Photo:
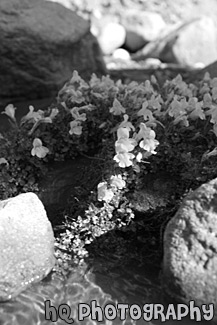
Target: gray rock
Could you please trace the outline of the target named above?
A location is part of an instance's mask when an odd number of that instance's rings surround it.
[[[163,62],[181,64],[179,65],[192,67],[196,66],[198,63],[207,65],[215,61],[217,56],[217,36],[216,27],[212,19],[208,17],[201,17],[185,23],[171,31],[160,39],[149,43],[142,50],[135,54],[133,58],[137,60],[145,59],[149,57],[158,58]]]
[[[217,304],[217,178],[201,186],[196,190],[187,195],[175,216],[171,219],[166,228],[164,236],[163,278],[163,283],[167,292],[171,296],[178,300],[188,304],[190,300],[194,300],[197,305],[212,303]]]
[[[0,3],[0,55],[1,59],[0,64],[0,81],[1,85],[0,100],[7,98],[11,101],[15,98],[28,98],[33,99],[53,97],[66,81],[71,78],[72,71],[76,69],[82,77],[87,78],[94,72],[97,74],[104,74],[106,70],[98,43],[96,39],[90,32],[89,22],[80,17],[72,11],[57,3],[40,0],[2,0]]]
[[[55,264],[54,251],[54,237],[51,225],[46,215],[46,212],[42,203],[34,193],[24,193],[8,200],[0,201],[0,286],[0,301],[5,301],[14,297],[32,283],[39,281],[49,273]]]
[[[116,49],[121,47],[124,44],[126,36],[126,32],[124,27],[120,24],[116,22],[109,22],[103,26],[98,37],[98,39],[100,46],[102,50],[105,55],[109,55],[113,53]]]
[[[121,22],[126,30],[126,38],[125,45],[128,50],[135,52],[143,47],[148,42],[155,40],[159,37],[161,32],[165,28],[166,24],[160,14],[152,12],[144,11],[140,11],[137,9],[133,10],[131,9],[123,12],[123,17],[121,18]]]
[[[160,173],[148,174],[143,176],[142,187],[138,190],[136,190],[130,198],[131,205],[135,211],[143,214],[147,212],[157,210],[155,209],[166,207],[171,200],[171,196],[172,197],[176,189],[177,180],[173,176],[166,172],[158,172]]]

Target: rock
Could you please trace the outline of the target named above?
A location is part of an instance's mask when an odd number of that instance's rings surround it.
[[[143,11],[135,10],[130,9],[124,13],[124,15],[121,21],[126,30],[126,36],[125,45],[124,45],[126,49],[132,52],[136,52],[149,42],[157,39],[164,28],[165,28],[166,24],[160,14],[152,12]]]
[[[204,76],[207,71],[212,79],[213,78],[217,77],[217,60],[209,65],[203,68],[204,69],[197,70],[191,74],[191,75],[189,79],[190,82],[194,82],[203,79]]]
[[[10,299],[18,294],[33,282],[38,282],[48,274],[53,267],[55,262],[54,253],[54,237],[51,225],[47,218],[45,209],[42,203],[34,193],[25,193],[0,202],[0,290],[0,301],[5,301]]]
[[[166,172],[161,172],[157,173],[144,175],[142,183],[141,189],[135,191],[131,197],[130,196],[130,201],[132,206],[135,211],[144,214],[145,212],[149,212],[158,209],[156,208],[166,207],[171,200],[176,188],[177,184],[177,180],[173,176]]]
[[[0,55],[1,59],[0,66],[0,79],[1,85],[0,100],[5,99],[12,101],[16,98],[35,99],[53,97],[63,85],[71,76],[73,70],[76,69],[82,77],[87,78],[94,72],[97,74],[105,74],[106,70],[98,43],[96,39],[90,32],[89,22],[80,17],[74,12],[57,3],[40,0],[2,0],[0,3]]]
[[[170,46],[168,46],[168,50],[165,48],[160,57],[161,60],[167,62],[167,56],[174,55],[174,62],[180,64],[184,66],[194,66],[195,64],[202,63],[206,65],[211,63],[216,60],[217,56],[217,36],[216,27],[213,20],[208,17],[202,17],[202,18],[191,23],[181,30],[179,31],[178,36]]]
[[[196,190],[187,195],[175,216],[171,219],[166,228],[164,236],[163,278],[162,282],[170,296],[185,303],[189,303],[190,300],[194,300],[197,305],[212,303],[217,304],[217,209],[217,178],[201,186]]]
[[[135,54],[134,59],[139,60],[150,57],[159,58],[162,62],[181,64],[179,65],[193,67],[199,63],[207,65],[216,60],[217,54],[217,36],[215,24],[211,18],[207,17],[203,17],[201,18],[197,18],[190,22],[185,23],[173,30],[168,34],[159,40],[150,43],[146,46],[139,53]]]
[[[100,34],[98,37],[98,41],[102,50],[105,55],[109,55],[113,53],[116,49],[121,47],[124,44],[126,36],[126,32],[124,27],[120,24],[115,22],[110,22],[103,26],[101,30]]]
[[[129,52],[123,49],[119,49],[121,48],[117,49],[113,52],[113,55],[112,55],[114,59],[125,60],[123,61],[128,61],[130,60],[130,56]]]

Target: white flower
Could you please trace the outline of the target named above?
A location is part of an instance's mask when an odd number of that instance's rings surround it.
[[[109,111],[114,115],[121,115],[121,114],[126,112],[126,110],[121,104],[116,97],[113,102],[113,106],[111,107]]]
[[[8,166],[9,165],[8,161],[4,158],[2,158],[4,157],[0,158],[0,166],[2,164],[6,164]]]
[[[102,182],[100,183],[99,183],[97,187],[98,197],[98,201],[103,201],[107,202],[111,201],[112,197],[113,199],[114,194],[112,190],[107,188],[107,184],[106,182]]]
[[[33,147],[31,151],[32,156],[36,156],[35,155],[39,158],[44,158],[47,154],[49,151],[50,150],[46,147],[42,145],[42,141],[38,138],[35,138],[33,142]]]
[[[121,189],[125,187],[126,186],[126,182],[123,180],[121,175],[119,174],[120,175],[111,176],[111,183],[110,181],[111,186],[113,186],[119,189]]]
[[[6,106],[4,111],[2,112],[1,113],[1,114],[5,114],[14,121],[16,121],[15,114],[16,106],[15,108],[13,104],[10,104]]]
[[[80,121],[74,120],[70,122],[70,128],[69,132],[72,136],[73,134],[77,135],[81,135],[82,133],[82,126],[80,125]]]

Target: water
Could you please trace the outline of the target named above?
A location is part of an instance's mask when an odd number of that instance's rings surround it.
[[[107,304],[117,306],[117,303],[144,305],[150,303],[165,303],[165,299],[162,293],[159,277],[159,271],[153,263],[151,258],[143,261],[129,260],[128,263],[118,263],[118,257],[107,257],[99,256],[92,262],[93,268],[87,271],[87,265],[83,263],[83,266],[72,269],[65,278],[55,273],[50,274],[46,279],[37,284],[33,285],[23,292],[14,300],[0,304],[0,325],[45,325],[52,324],[63,325],[67,324],[66,319],[72,317],[75,324],[90,325],[94,324],[119,325],[141,325],[147,324],[152,325],[163,324],[180,324],[180,321],[171,321],[161,322],[160,320],[146,321],[142,319],[136,321],[127,316],[126,320],[121,321],[119,317],[112,321],[104,319],[102,322],[97,322],[86,316],[83,321],[79,321],[79,303],[91,305],[92,300],[103,309]],[[45,301],[50,300],[50,306],[54,306],[58,309],[61,304],[66,304],[69,306],[71,315],[61,314],[62,317],[53,322],[45,318]],[[192,322],[184,319],[181,324],[198,324],[198,322]]]

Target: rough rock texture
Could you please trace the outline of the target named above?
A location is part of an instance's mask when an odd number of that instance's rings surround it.
[[[0,64],[0,81],[1,85],[0,100],[7,98],[11,101],[15,98],[23,97],[33,99],[50,97],[58,91],[67,80],[71,77],[72,71],[76,69],[84,78],[88,77],[94,72],[98,74],[105,74],[105,68],[100,49],[96,39],[90,32],[89,22],[80,17],[70,10],[59,4],[48,1],[38,0],[0,0],[0,55],[1,59]]]
[[[55,262],[54,253],[54,237],[52,228],[50,223],[46,216],[46,212],[42,203],[34,193],[25,193],[11,199],[0,201],[0,301],[5,301],[15,296],[33,282],[37,282],[47,275],[53,267]]]
[[[168,293],[177,300],[181,300],[187,303],[191,300],[195,300],[197,305],[212,303],[217,304],[217,178],[203,185],[186,197],[178,211],[168,224],[165,231],[164,240],[163,277],[163,282]]]
[[[134,10],[130,9],[123,13],[123,17],[121,18],[121,22],[126,30],[126,38],[125,45],[128,50],[135,52],[140,49],[148,42],[152,41],[156,39],[160,36],[161,31],[165,28],[166,24],[161,16],[157,13],[144,11],[140,12],[138,10]]]
[[[133,59],[138,60],[145,59],[149,57],[159,58],[161,61],[166,62],[177,63],[186,66],[193,66],[200,63],[207,65],[215,61],[217,57],[217,34],[215,25],[212,19],[208,17],[203,17],[201,18],[197,18],[190,22],[185,23],[170,32],[165,36],[158,40],[151,42],[135,55]]]

